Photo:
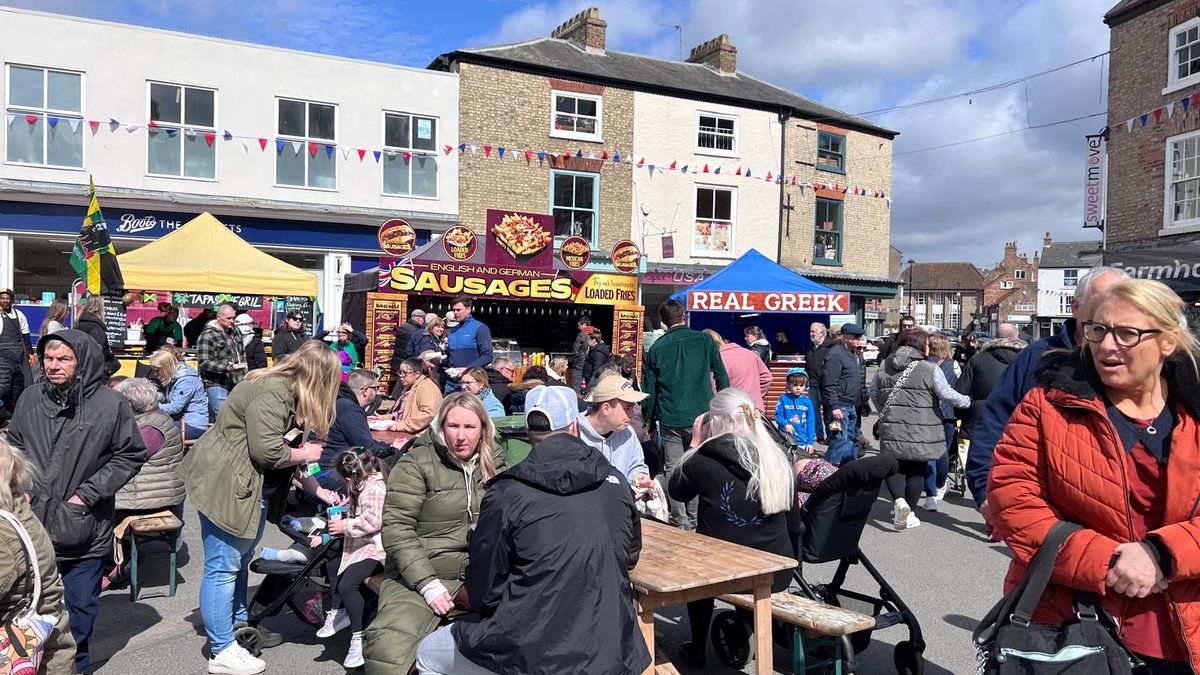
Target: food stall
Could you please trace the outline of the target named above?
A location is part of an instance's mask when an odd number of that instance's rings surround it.
[[[201,309],[227,303],[250,314],[258,325],[271,329],[285,309],[305,311],[310,335],[315,322],[313,304],[318,284],[316,276],[292,266],[246,243],[212,215],[202,213],[175,231],[141,248],[118,256],[127,291],[105,295],[105,312],[110,344],[122,362],[122,374],[132,374],[143,343],[129,328],[140,320],[144,325],[159,314],[158,303],[169,303],[181,308],[179,323],[184,324]]]
[[[590,314],[594,325],[602,329],[614,355],[632,353],[640,359],[644,308],[638,304],[638,271],[641,255],[634,243],[625,240],[612,247],[609,264],[593,261],[591,245],[577,236],[555,241],[552,216],[489,209],[485,234],[478,234],[465,225],[451,226],[443,236],[403,256],[381,258],[375,291],[366,294],[366,328],[371,338],[366,361],[389,377],[397,323],[405,321],[412,310],[419,309],[445,317],[455,297],[463,293],[473,299],[473,316],[490,327],[497,354],[509,355],[519,366],[530,365],[532,355],[569,355],[577,333],[577,320],[581,315]]]

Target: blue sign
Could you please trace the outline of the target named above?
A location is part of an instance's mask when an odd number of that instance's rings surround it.
[[[376,226],[300,220],[287,220],[217,215],[218,220],[250,244],[286,246],[342,252],[358,251],[378,256],[383,255],[378,243]],[[78,234],[85,210],[82,206],[0,201],[0,232],[31,234],[56,233],[74,235]],[[103,208],[109,231],[113,238],[157,239],[180,228],[199,213],[188,214],[119,208]],[[417,230],[417,242],[420,246],[430,240],[429,230]]]

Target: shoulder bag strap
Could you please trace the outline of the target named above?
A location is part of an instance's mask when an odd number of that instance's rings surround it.
[[[1059,520],[1051,529],[1033,559],[1028,569],[1026,583],[1022,589],[1011,617],[1012,621],[1024,625],[1031,623],[1033,614],[1050,580],[1057,556],[1066,540],[1071,534],[1081,529],[1080,525]]]
[[[921,362],[915,361],[910,363],[893,384],[885,401],[884,407],[879,413],[879,419],[883,420],[893,404],[898,393],[909,376]]]
[[[0,510],[0,516],[10,524],[16,532],[21,541],[27,556],[33,588],[29,611],[37,612],[41,597],[41,577],[39,563],[36,552],[28,533],[15,515],[8,511]]]

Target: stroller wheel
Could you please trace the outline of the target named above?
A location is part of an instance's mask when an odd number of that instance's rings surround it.
[[[922,675],[924,662],[922,653],[916,650],[910,641],[902,641],[895,646],[894,653],[894,663],[897,673],[904,675]]]
[[[253,656],[257,657],[261,655],[263,646],[262,643],[262,636],[256,628],[249,626],[244,626],[235,630],[234,635],[236,642],[240,646]]]
[[[737,611],[725,610],[716,615],[711,628],[713,648],[719,659],[727,666],[740,669],[748,662],[751,654],[750,645],[751,628],[743,617]]]

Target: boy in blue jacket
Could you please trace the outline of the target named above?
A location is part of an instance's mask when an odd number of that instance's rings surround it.
[[[792,369],[787,376],[787,392],[781,395],[776,407],[775,419],[779,429],[789,436],[791,440],[801,448],[809,452],[814,451],[816,412],[815,407],[807,392],[808,377],[801,369]]]

